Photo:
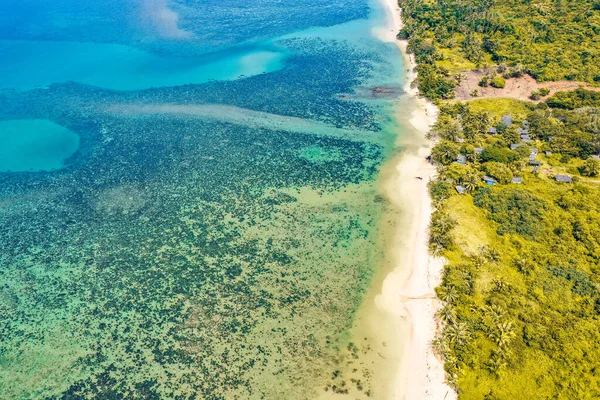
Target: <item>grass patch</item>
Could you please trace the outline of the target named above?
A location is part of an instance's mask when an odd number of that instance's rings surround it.
[[[468,254],[475,254],[481,246],[488,245],[495,234],[494,228],[490,224],[485,215],[484,210],[474,205],[472,196],[462,196],[456,195],[447,200],[447,204],[453,217],[458,223],[452,233],[456,245],[461,249],[461,253]]]
[[[487,99],[477,99],[469,101],[470,108],[473,112],[488,111],[492,117],[500,118],[504,114],[512,115],[515,120],[522,120],[526,119],[528,114],[530,114],[534,107],[533,103],[509,98],[489,98]]]
[[[476,64],[466,59],[463,55],[458,48],[441,48],[437,50],[443,55],[443,60],[438,60],[437,65],[446,69],[452,73],[460,72],[466,70],[471,70],[477,67]]]

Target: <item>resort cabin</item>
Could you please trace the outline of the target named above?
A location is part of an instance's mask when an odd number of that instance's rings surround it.
[[[467,160],[466,156],[462,154],[459,154],[457,158],[457,162],[461,164],[465,164]]]
[[[524,144],[522,143],[514,143],[516,144],[511,144],[510,147],[511,150],[514,150],[522,146]]]
[[[568,175],[555,175],[555,179],[557,182],[572,183],[572,177]]]
[[[459,185],[455,187],[456,190],[458,194],[462,194],[461,195],[466,193],[467,191],[465,187]]]
[[[512,181],[510,182],[515,184],[519,184],[523,183],[523,178],[521,177],[513,177]]]
[[[503,115],[501,119],[502,122],[505,126],[510,127],[512,124],[512,117],[509,115]]]
[[[488,128],[487,133],[492,135],[497,134],[497,129],[493,127],[489,127],[491,128]]]
[[[488,176],[484,176],[483,179],[485,183],[489,185],[493,185],[499,183],[493,178]]]

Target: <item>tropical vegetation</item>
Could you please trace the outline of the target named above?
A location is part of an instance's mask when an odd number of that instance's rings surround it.
[[[460,70],[496,65],[496,70],[505,78],[518,77],[527,73],[539,81],[553,81],[566,80],[587,82],[596,86],[600,86],[600,3],[596,0],[480,0],[459,1],[455,0],[398,0],[402,10],[404,26],[398,37],[408,40],[408,51],[414,53],[418,66],[417,84],[422,95],[432,100],[452,99]],[[499,76],[495,83],[502,87]]]
[[[581,90],[556,94],[539,104],[490,99],[442,104],[440,116],[429,135],[436,140],[431,159],[439,165],[437,178],[429,184],[435,208],[430,227],[430,251],[447,259],[441,285],[436,290],[444,305],[436,315],[443,328],[433,347],[444,358],[448,381],[457,391],[460,399],[476,400],[533,399],[600,399],[600,178],[600,96]],[[515,112],[503,118],[508,104],[514,104]]]

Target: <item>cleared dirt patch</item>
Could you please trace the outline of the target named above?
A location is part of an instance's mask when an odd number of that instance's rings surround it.
[[[574,90],[581,86],[592,91],[600,91],[599,87],[591,87],[588,83],[582,82],[568,81],[548,82],[538,83],[535,79],[528,75],[524,75],[523,77],[506,79],[506,84],[505,88],[500,89],[489,86],[480,88],[479,83],[482,78],[489,74],[489,71],[485,69],[480,69],[462,73],[461,77],[461,81],[456,91],[456,100],[470,100],[476,98],[512,98],[532,101],[528,98],[535,89],[546,88],[550,89],[550,96],[556,92]],[[470,94],[475,90],[479,91],[479,96],[474,97]]]

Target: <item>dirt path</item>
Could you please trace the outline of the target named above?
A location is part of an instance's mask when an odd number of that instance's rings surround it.
[[[513,98],[531,101],[529,97],[534,90],[541,88],[546,88],[550,89],[550,95],[554,94],[555,92],[573,90],[583,85],[587,90],[596,91],[600,91],[599,87],[590,87],[588,83],[582,82],[567,81],[549,82],[537,83],[535,79],[528,75],[518,78],[514,78],[506,79],[506,84],[505,88],[501,89],[494,88],[490,86],[481,88],[478,84],[481,79],[487,74],[485,70],[476,70],[467,72],[461,74],[461,82],[456,91],[456,100],[470,100],[476,98]],[[474,97],[470,94],[475,90],[479,91],[479,96]]]

